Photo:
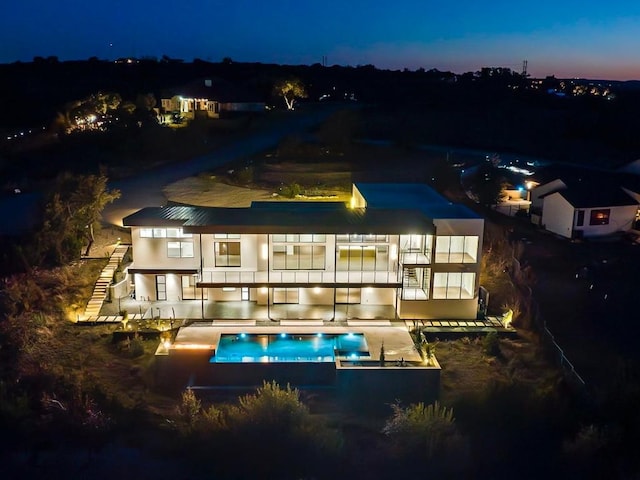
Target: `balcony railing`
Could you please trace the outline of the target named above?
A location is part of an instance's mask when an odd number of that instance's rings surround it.
[[[280,283],[303,284],[351,283],[356,284],[385,284],[400,283],[397,272],[381,271],[273,271],[269,272],[265,271],[222,271],[204,270],[199,279],[199,283],[219,284],[223,285],[230,284],[259,284]]]

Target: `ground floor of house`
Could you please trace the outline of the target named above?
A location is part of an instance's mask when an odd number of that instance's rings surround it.
[[[269,319],[304,318],[328,320],[340,318],[430,319],[437,318],[476,319],[478,312],[478,298],[462,279],[452,279],[448,285],[425,289],[407,288],[401,283],[373,283],[369,284],[329,283],[284,283],[260,285],[238,282],[225,285],[208,286],[197,281],[197,276],[186,272],[157,272],[144,274],[138,273],[131,276],[131,299],[141,307],[152,303],[161,309],[163,304],[175,306],[189,305],[190,318],[245,318],[248,314]]]

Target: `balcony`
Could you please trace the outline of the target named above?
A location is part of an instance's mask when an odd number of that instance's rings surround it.
[[[399,284],[400,280],[397,272],[381,271],[307,271],[301,270],[279,271],[218,271],[205,268],[197,283],[216,285],[241,285],[245,286],[252,285],[281,284],[309,284],[313,285],[328,284]]]

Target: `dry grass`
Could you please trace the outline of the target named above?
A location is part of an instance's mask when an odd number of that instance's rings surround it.
[[[441,387],[440,398],[443,405],[455,405],[463,398],[477,395],[492,386],[518,383],[536,392],[548,392],[554,390],[561,375],[559,371],[549,363],[537,345],[525,339],[500,339],[500,357],[491,357],[484,353],[481,338],[465,338],[454,341],[442,341],[437,344],[436,356],[442,367]]]
[[[188,204],[204,206],[225,207],[249,207],[252,201],[271,200],[274,198],[272,192],[265,190],[241,187],[227,184],[220,181],[220,178],[214,175],[202,175],[195,177],[189,177],[166,186],[163,190],[163,192],[169,201]]]

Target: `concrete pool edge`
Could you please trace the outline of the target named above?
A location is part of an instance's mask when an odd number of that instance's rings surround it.
[[[362,404],[387,404],[399,400],[406,402],[429,402],[437,399],[440,382],[440,366],[436,360],[430,365],[425,365],[415,347],[405,326],[290,326],[214,326],[210,324],[184,327],[178,333],[172,348],[162,350],[161,344],[156,355],[156,379],[159,386],[170,389],[181,390],[187,387],[210,388],[226,388],[230,386],[245,388],[260,386],[263,381],[275,381],[282,385],[328,387],[334,389],[341,401],[348,405],[357,407]],[[334,362],[310,363],[306,362],[242,363],[209,363],[209,359],[217,347],[222,334],[242,334],[276,334],[284,332],[292,334],[340,333],[360,333],[365,336],[370,355],[368,359],[355,361],[338,357]],[[380,365],[379,352],[384,341],[385,365]]]

